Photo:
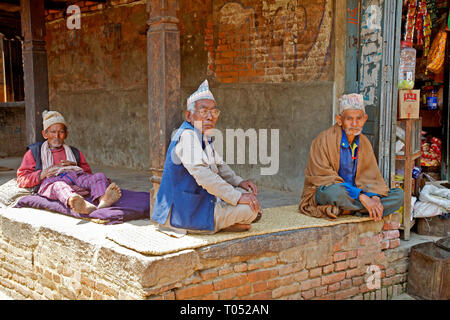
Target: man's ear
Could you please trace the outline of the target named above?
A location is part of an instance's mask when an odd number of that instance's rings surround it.
[[[47,130],[42,130],[42,135],[46,141],[48,139],[48,135],[46,131]]]
[[[190,111],[188,110],[186,110],[185,113],[185,118],[187,122],[191,122],[191,119],[192,115]]]
[[[340,115],[336,115],[335,117],[336,123],[340,126],[342,126],[342,119]]]

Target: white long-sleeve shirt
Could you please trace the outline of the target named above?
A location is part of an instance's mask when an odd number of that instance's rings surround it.
[[[244,180],[239,176],[225,163],[220,155],[214,151],[212,144],[207,143],[204,151],[199,136],[192,130],[184,130],[175,148],[175,154],[187,170],[194,178],[198,184],[204,188],[209,193],[232,205],[237,205],[242,193],[235,188]]]

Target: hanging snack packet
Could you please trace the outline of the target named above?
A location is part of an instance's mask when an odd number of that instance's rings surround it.
[[[435,74],[440,74],[438,73],[443,72],[445,52],[445,47],[447,36],[447,31],[441,30],[436,36],[432,43],[429,55],[427,59],[427,71],[431,71]]]
[[[408,10],[406,23],[405,30],[404,40],[408,42],[413,42],[414,34],[415,18],[416,14],[417,0],[409,0],[408,5]]]

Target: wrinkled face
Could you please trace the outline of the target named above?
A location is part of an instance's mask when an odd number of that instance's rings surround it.
[[[67,130],[64,124],[56,123],[47,128],[47,130],[43,130],[42,133],[43,137],[47,140],[50,147],[51,148],[59,148],[63,146],[64,142],[64,141],[67,137]]]
[[[192,124],[199,130],[204,134],[209,134],[214,128],[218,118],[220,111],[216,107],[215,101],[207,99],[202,99],[195,102],[195,112],[186,111],[186,120]]]
[[[336,115],[336,121],[338,125],[342,127],[345,132],[347,136],[356,136],[360,134],[366,121],[367,121],[368,115],[361,110],[346,110],[340,115]]]

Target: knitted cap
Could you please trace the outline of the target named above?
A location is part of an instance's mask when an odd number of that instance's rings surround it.
[[[193,93],[187,100],[187,108],[192,110],[195,104],[195,101],[206,99],[215,101],[214,97],[212,93],[209,89],[208,81],[206,79],[199,87],[196,92]]]
[[[355,93],[351,94],[344,95],[339,99],[340,107],[340,114],[341,114],[346,110],[361,110],[365,113],[364,101],[363,96],[362,94],[358,94]]]
[[[45,110],[42,115],[43,117],[43,124],[44,130],[46,130],[52,125],[58,123],[64,124],[67,128],[67,125],[64,118],[59,112],[55,111],[49,111]]]

